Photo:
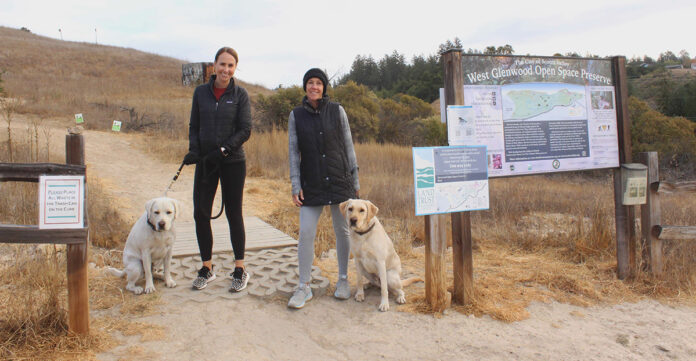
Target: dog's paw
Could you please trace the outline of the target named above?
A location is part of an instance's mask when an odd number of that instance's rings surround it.
[[[176,287],[177,284],[176,283],[173,279],[168,279],[170,280],[165,281],[165,286],[171,288]]]
[[[146,286],[144,290],[145,293],[147,294],[154,293],[156,290],[154,286]]]
[[[385,302],[381,302],[379,306],[379,310],[383,312],[388,311],[389,309],[389,302],[387,301]]]
[[[360,292],[359,292],[355,294],[355,297],[354,297],[357,302],[363,302],[365,298],[365,297],[364,293]]]
[[[406,299],[404,295],[403,294],[399,295],[396,299],[396,302],[399,304],[404,304],[406,303]]]
[[[134,294],[139,295],[143,293],[143,288],[139,286],[135,286],[137,287],[133,287],[132,290]]]

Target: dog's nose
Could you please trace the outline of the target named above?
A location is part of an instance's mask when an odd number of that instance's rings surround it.
[[[350,221],[351,225],[354,225],[352,226],[356,225],[357,221],[357,218],[351,218]]]
[[[160,230],[165,228],[166,224],[166,222],[162,221],[161,220],[158,224],[158,227]]]

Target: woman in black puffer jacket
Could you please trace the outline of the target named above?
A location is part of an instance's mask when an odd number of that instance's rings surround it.
[[[193,283],[193,289],[204,289],[208,283],[216,278],[211,260],[213,242],[210,217],[218,182],[220,180],[224,205],[229,226],[231,241],[235,257],[235,268],[230,292],[238,292],[246,287],[249,276],[244,266],[245,234],[242,211],[242,197],[246,173],[245,154],[242,145],[249,139],[251,128],[251,118],[249,97],[245,89],[236,85],[233,77],[238,61],[238,55],[234,49],[224,46],[215,54],[214,73],[209,82],[198,87],[194,90],[189,128],[189,153],[185,156],[183,164],[196,164],[194,180],[194,217],[196,225],[196,233],[203,265]]]

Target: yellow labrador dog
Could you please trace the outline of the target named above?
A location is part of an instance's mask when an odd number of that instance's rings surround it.
[[[416,276],[402,281],[400,277],[401,271],[400,259],[394,248],[393,243],[376,216],[378,209],[371,201],[356,199],[350,199],[340,204],[340,209],[351,231],[351,253],[353,254],[357,272],[357,290],[354,299],[359,302],[364,301],[364,288],[363,277],[370,283],[381,288],[381,301],[379,307],[380,312],[389,310],[388,292],[391,291],[396,294],[396,302],[402,304],[406,302],[405,295],[402,288],[423,279]]]
[[[129,233],[123,252],[123,258],[124,270],[109,267],[108,271],[113,275],[119,277],[127,276],[127,282],[126,289],[136,294],[155,292],[152,269],[156,266],[163,266],[163,279],[167,287],[175,287],[176,283],[172,278],[170,272],[173,245],[175,241],[174,221],[179,210],[178,201],[165,197],[153,199],[147,202],[145,207],[146,211],[136,222]],[[143,276],[145,280],[145,288],[135,285]]]

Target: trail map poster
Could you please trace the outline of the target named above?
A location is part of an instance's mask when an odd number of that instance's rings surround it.
[[[451,146],[449,147],[412,147],[414,167],[415,203],[417,216],[433,214],[489,209],[489,193],[485,146]]]
[[[450,145],[487,145],[488,177],[619,167],[619,157],[615,94],[610,59],[560,58],[504,56],[464,55],[462,60],[464,81],[464,105],[472,121],[463,122],[458,119],[448,119],[448,134]]]

